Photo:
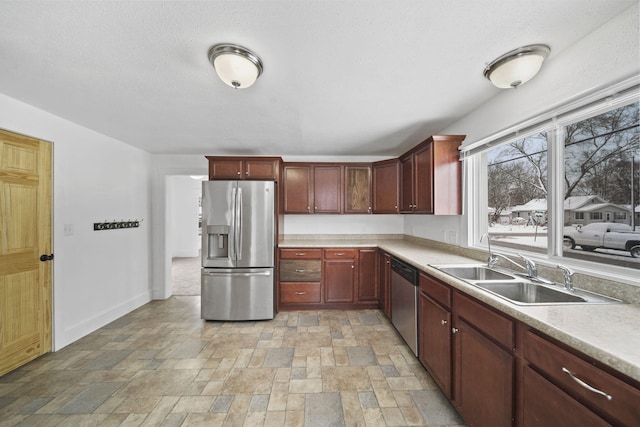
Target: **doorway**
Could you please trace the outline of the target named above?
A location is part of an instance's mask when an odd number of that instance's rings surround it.
[[[202,176],[177,175],[170,177],[168,181],[171,198],[171,225],[170,229],[171,253],[171,281],[172,295],[200,295],[200,271],[201,265],[200,258],[201,236],[200,222],[201,216],[201,208],[200,204],[201,196],[202,180],[206,178]]]

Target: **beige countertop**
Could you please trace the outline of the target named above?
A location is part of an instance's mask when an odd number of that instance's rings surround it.
[[[479,288],[441,272],[429,265],[460,263],[480,263],[481,261],[438,249],[434,249],[422,244],[402,239],[371,239],[354,237],[354,239],[286,239],[278,245],[282,248],[339,247],[377,247],[437,278],[518,320],[543,332],[634,379],[640,381],[640,304],[590,304],[522,306],[511,303]]]

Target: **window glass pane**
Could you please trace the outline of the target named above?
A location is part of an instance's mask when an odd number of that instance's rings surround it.
[[[547,215],[547,141],[546,134],[537,134],[527,138],[494,148],[487,153],[489,232],[493,245],[516,249],[543,253],[547,253],[547,230],[549,219]]]
[[[635,268],[640,268],[640,249],[634,241],[640,241],[640,228],[635,227],[640,219],[639,199],[640,181],[639,103],[635,103],[565,126],[564,173],[564,243],[563,256],[596,262]],[[613,227],[624,231],[610,231]]]

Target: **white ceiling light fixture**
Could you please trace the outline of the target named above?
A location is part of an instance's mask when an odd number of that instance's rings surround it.
[[[263,72],[263,64],[259,57],[248,49],[234,44],[223,43],[212,46],[209,50],[208,55],[209,60],[213,66],[221,80],[228,85],[234,88],[247,88],[254,84],[257,79]]]
[[[484,70],[484,76],[492,82],[497,88],[516,88],[522,84],[532,79],[539,71],[544,61],[550,54],[550,47],[543,44],[534,44],[515,49],[499,57],[487,65]]]

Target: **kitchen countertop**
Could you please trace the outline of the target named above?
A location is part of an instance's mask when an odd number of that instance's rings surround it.
[[[482,263],[477,260],[438,249],[434,249],[412,241],[400,239],[370,239],[364,238],[340,239],[286,239],[279,244],[279,248],[344,247],[377,247],[462,291],[516,319],[574,348],[612,368],[640,382],[640,304],[591,304],[522,306],[510,303],[503,299],[472,285],[437,270],[429,265],[465,263]]]

